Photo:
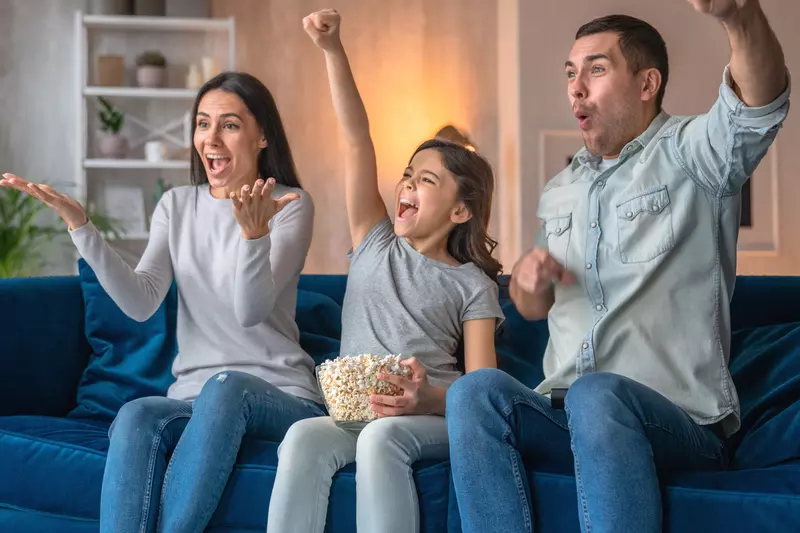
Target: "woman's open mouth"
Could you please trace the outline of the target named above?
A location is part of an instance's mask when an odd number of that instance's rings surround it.
[[[231,161],[230,157],[225,156],[220,154],[205,154],[206,159],[208,168],[210,172],[214,177],[218,176],[224,172],[229,166]]]

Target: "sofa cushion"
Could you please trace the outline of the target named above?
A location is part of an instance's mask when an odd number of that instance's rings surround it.
[[[664,491],[664,531],[686,533],[706,533],[710,531],[749,532],[784,531],[800,531],[800,464],[782,466],[743,472],[702,473],[676,476],[669,479]],[[567,475],[530,472],[529,477],[536,518],[536,531],[579,533],[578,512],[575,478]],[[454,523],[449,532],[458,531]]]
[[[549,337],[548,325],[546,320],[530,322],[523,318],[510,300],[502,300],[502,309],[506,318],[496,338],[496,351],[498,359],[498,368],[508,373],[530,388],[534,388],[544,379],[542,362],[544,353]]]
[[[108,425],[88,420],[31,416],[16,416],[12,417],[0,417],[0,472],[0,502],[7,506],[56,515],[63,515],[81,519],[97,519],[99,515],[99,500],[108,441],[107,437]]]
[[[728,445],[734,452],[731,468],[742,469],[761,468],[793,461],[800,461],[800,323],[795,323],[746,329],[735,332],[732,337],[732,356],[730,368],[741,402],[742,428],[728,440]]]
[[[85,308],[85,333],[93,352],[78,387],[76,408],[70,412],[69,417],[94,419],[110,423],[122,405],[139,397],[165,395],[169,386],[175,380],[170,371],[177,349],[174,335],[177,318],[177,291],[174,283],[158,310],[147,321],[140,323],[126,316],[108,295],[98,281],[94,272],[84,260],[79,259],[79,272]]]
[[[108,443],[108,424],[86,420],[29,416],[0,417],[0,472],[0,506],[60,516],[73,520],[98,520],[100,493]],[[212,530],[263,530],[267,518],[269,502],[277,464],[277,443],[245,438],[235,467],[210,526]],[[419,492],[422,532],[431,533],[444,531],[447,515],[449,472],[449,462],[425,461],[414,465],[414,477]],[[337,474],[333,484],[326,531],[355,531],[355,465],[350,465]]]
[[[300,333],[300,345],[314,360],[317,365],[321,364],[326,358],[334,358],[339,355],[341,331],[341,306],[326,294],[305,290],[298,290],[296,310],[296,320]]]

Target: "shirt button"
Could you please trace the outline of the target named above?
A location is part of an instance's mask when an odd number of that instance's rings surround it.
[[[596,308],[597,311],[602,311],[603,309],[602,305],[597,305]]]
[[[652,206],[652,210],[655,211],[657,211],[659,209],[659,205],[657,204],[653,204]]]
[[[597,226],[597,222],[593,222],[589,225],[593,228],[596,228]]]
[[[600,181],[599,180],[598,185],[600,188],[604,187],[605,183],[604,181]]]
[[[629,211],[626,213],[626,217],[628,218],[632,218],[633,216],[633,212]]]
[[[592,268],[592,264],[591,263],[587,263],[586,265],[586,269],[589,270],[593,269]]]
[[[583,343],[582,348],[585,350],[589,348],[589,344],[587,343]]]

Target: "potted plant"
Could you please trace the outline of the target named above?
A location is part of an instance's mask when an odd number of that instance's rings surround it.
[[[58,236],[66,233],[63,227],[40,223],[40,214],[47,209],[46,205],[33,197],[14,189],[3,187],[0,191],[0,278],[24,277],[38,275],[45,263],[42,254],[42,246]],[[105,238],[118,238],[121,234],[118,221],[113,218],[87,210],[87,215]]]
[[[99,112],[99,117],[103,134],[100,139],[99,146],[100,153],[105,157],[110,158],[123,158],[127,155],[128,146],[127,139],[120,134],[124,121],[124,113],[103,97],[98,97],[101,108]]]
[[[152,88],[165,86],[166,77],[166,59],[159,51],[146,51],[137,57],[136,61],[137,67],[137,82],[139,86]]]

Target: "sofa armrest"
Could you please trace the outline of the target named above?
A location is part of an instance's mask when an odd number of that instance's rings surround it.
[[[77,387],[92,351],[84,336],[84,321],[83,302],[79,278],[75,277],[55,277],[0,279],[0,313],[2,317],[2,340],[0,344],[0,366],[2,373],[0,388],[0,416],[27,414],[31,415],[62,416],[75,406]]]

